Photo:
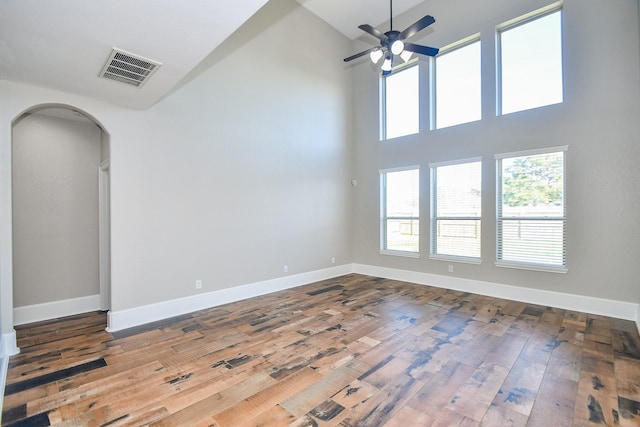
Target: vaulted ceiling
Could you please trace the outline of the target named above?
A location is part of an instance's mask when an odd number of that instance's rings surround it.
[[[153,105],[181,81],[184,77],[265,4],[268,0],[190,0],[186,1],[164,0],[0,0],[0,79],[24,83],[78,94],[133,108],[146,109]],[[302,5],[351,39],[361,35],[358,25],[366,23],[376,26],[389,19],[389,3],[385,0],[296,0]],[[140,57],[161,64],[153,75],[138,88],[98,76],[114,47]],[[397,15],[425,0],[395,0],[393,13]]]

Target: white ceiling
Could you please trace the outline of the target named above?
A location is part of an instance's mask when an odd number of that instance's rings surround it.
[[[349,38],[354,39],[364,34],[357,26],[364,24],[369,24],[376,27],[390,19],[390,4],[388,0],[297,0],[302,5]],[[423,0],[395,0],[393,3],[393,13],[394,17],[425,1]],[[381,28],[382,32],[386,32],[390,28]]]
[[[20,82],[82,95],[133,108],[146,109],[162,98],[218,46],[268,1],[266,0],[5,0],[0,0],[0,79]],[[365,23],[377,26],[389,19],[389,3],[385,0],[296,0],[302,5],[351,39],[364,34],[356,27]],[[142,87],[138,88],[97,77],[113,47],[162,63],[161,67]],[[394,17],[425,0],[394,0]]]
[[[76,0],[0,0],[0,78],[79,94],[135,108],[144,109],[150,107],[173,87],[189,72],[264,4],[267,0]],[[113,47],[160,62],[162,66],[140,89],[97,77]]]

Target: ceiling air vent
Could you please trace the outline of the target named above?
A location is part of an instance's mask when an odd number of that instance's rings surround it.
[[[141,87],[162,64],[158,62],[124,51],[114,48],[108,58],[104,66],[99,75],[101,77],[137,87]]]

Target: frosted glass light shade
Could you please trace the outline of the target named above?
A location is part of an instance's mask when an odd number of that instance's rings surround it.
[[[392,62],[391,58],[387,57],[385,59],[381,68],[382,71],[391,71],[392,67]]]
[[[406,50],[404,50],[400,55],[400,56],[404,62],[406,62],[410,60],[412,56],[413,52]]]
[[[371,61],[375,64],[377,64],[382,57],[383,56],[383,52],[379,49],[378,49],[376,50],[375,50],[370,53],[370,57]]]
[[[404,45],[403,41],[399,40],[397,40],[393,42],[391,46],[391,52],[396,55],[400,55],[402,53],[404,49]]]

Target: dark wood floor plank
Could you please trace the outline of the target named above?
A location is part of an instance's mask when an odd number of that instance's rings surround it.
[[[2,425],[103,426],[220,426],[290,425],[295,427],[364,426],[473,426],[640,425],[640,339],[633,322],[578,312],[356,274],[348,275],[188,314],[112,334],[105,332],[106,312],[96,312],[15,327],[21,352],[10,359],[5,391]]]
[[[106,361],[102,358],[95,360],[63,369],[37,377],[22,381],[9,384],[5,387],[5,395],[9,395],[29,389],[61,380],[96,369],[102,368],[106,366]]]
[[[36,415],[22,419],[18,421],[6,424],[4,424],[4,417],[3,420],[3,425],[6,425],[8,427],[42,427],[51,426],[49,418],[47,413],[41,413]]]

